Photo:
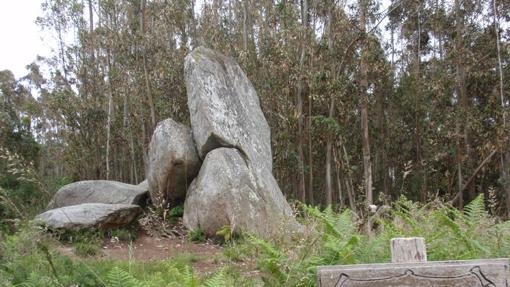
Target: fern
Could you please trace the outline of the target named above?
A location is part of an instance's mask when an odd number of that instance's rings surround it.
[[[485,211],[484,196],[482,192],[480,195],[479,195],[467,205],[465,206],[464,211],[465,222],[471,226],[477,226],[488,218],[488,214],[486,210]]]
[[[224,269],[221,269],[220,271],[215,274],[211,277],[206,280],[202,285],[202,286],[207,287],[223,287],[227,285],[225,273]]]
[[[180,264],[173,262],[166,263],[167,272],[169,275],[170,280],[174,284],[168,286],[177,286],[198,287],[199,285],[199,280],[194,275],[192,270],[190,266]]]
[[[142,284],[135,278],[127,272],[117,267],[115,267],[107,274],[106,279],[106,286],[109,287],[140,287],[145,286]]]

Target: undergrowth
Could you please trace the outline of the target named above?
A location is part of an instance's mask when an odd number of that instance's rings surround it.
[[[336,214],[330,207],[322,211],[316,207],[302,206],[304,217],[302,221],[308,231],[297,241],[276,244],[251,236],[245,236],[245,240],[231,243],[224,253],[234,262],[254,260],[262,274],[262,278],[266,286],[316,286],[316,267],[320,265],[329,265],[390,262],[390,239],[396,237],[420,236],[426,239],[429,261],[445,260],[508,257],[510,245],[510,222],[500,222],[487,214],[482,194],[461,211],[441,202],[434,202],[424,205],[412,202],[403,197],[393,205],[386,215],[373,219],[375,230],[369,234],[359,231],[366,229],[359,225],[357,217],[349,209]]]
[[[324,210],[304,205],[300,207],[302,216],[300,220],[305,227],[304,233],[294,240],[275,243],[248,235],[226,241],[223,258],[217,260],[225,266],[206,274],[198,274],[191,266],[204,259],[192,254],[184,254],[158,262],[118,261],[101,260],[97,257],[86,257],[70,258],[59,253],[55,247],[59,243],[56,239],[77,242],[88,242],[94,246],[102,236],[95,233],[67,234],[68,238],[52,236],[22,220],[14,234],[2,234],[0,246],[0,286],[194,286],[316,286],[316,267],[322,265],[390,262],[390,240],[395,237],[420,236],[426,239],[429,261],[444,260],[507,257],[510,249],[510,223],[501,221],[489,215],[485,209],[483,196],[479,196],[461,211],[441,202],[436,201],[423,205],[402,198],[380,217],[372,218],[374,229],[368,235],[363,222],[351,211],[334,212],[330,207]],[[112,231],[108,236],[131,238],[128,231]],[[96,251],[82,246],[86,256]]]

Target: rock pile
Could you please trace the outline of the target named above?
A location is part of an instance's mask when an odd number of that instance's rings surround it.
[[[71,184],[62,188],[51,202],[48,208],[55,208],[37,217],[56,228],[65,228],[77,226],[107,226],[129,223],[141,209],[136,207],[148,187],[152,204],[161,208],[168,209],[184,201],[184,225],[190,230],[199,229],[209,236],[215,236],[217,231],[228,225],[233,233],[247,232],[266,239],[275,239],[300,230],[301,226],[297,222],[272,173],[272,159],[270,129],[262,111],[257,93],[248,78],[234,60],[210,49],[199,47],[185,58],[185,75],[191,124],[191,129],[170,119],[160,122],[154,132],[149,146],[146,167],[147,182],[137,186],[107,181],[86,181]],[[94,220],[83,220],[84,215]]]

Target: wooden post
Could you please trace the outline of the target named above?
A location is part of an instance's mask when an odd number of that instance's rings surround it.
[[[426,247],[424,238],[420,237],[412,237],[410,238],[393,238],[391,241],[391,251],[392,263],[407,263],[426,262],[427,258]]]

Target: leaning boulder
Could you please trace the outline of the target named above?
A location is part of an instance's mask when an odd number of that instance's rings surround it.
[[[298,231],[300,227],[294,218],[290,208],[271,173],[267,172],[263,177],[256,176],[247,165],[242,153],[236,149],[228,148],[218,148],[208,153],[204,161],[199,174],[190,186],[184,206],[183,224],[190,230],[201,229],[207,236],[215,236],[217,231],[228,225],[234,233],[251,233],[265,239],[272,239],[279,238],[293,231]]]
[[[138,205],[122,204],[87,203],[85,204],[73,205],[49,210],[35,217],[35,221],[43,223],[51,229],[59,229],[74,230],[92,228],[98,228],[102,229],[113,228],[129,224],[143,211]]]
[[[184,200],[188,186],[197,174],[201,165],[192,136],[191,130],[187,127],[170,119],[166,119],[158,124],[153,134],[148,151],[148,160],[146,172],[152,202],[155,206],[167,208],[179,202]]]
[[[236,62],[232,59],[210,49],[198,47],[185,58],[185,75],[191,123],[194,138],[200,157],[204,158],[208,152],[219,147],[231,147],[236,148],[246,155],[252,166],[258,169],[265,168],[272,171],[272,157],[271,150],[270,129],[261,109],[259,99],[255,90],[248,78]]]
[[[59,189],[50,202],[47,207],[47,209],[51,209],[85,203],[123,204],[141,204],[146,196],[147,196],[148,188],[141,185],[133,185],[115,181],[101,180],[89,180],[85,181],[80,181],[66,185]]]

